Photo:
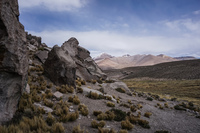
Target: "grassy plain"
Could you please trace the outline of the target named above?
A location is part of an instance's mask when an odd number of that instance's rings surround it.
[[[155,94],[165,98],[176,98],[179,100],[184,100],[192,102],[198,105],[200,105],[200,80],[171,80],[145,79],[126,79],[128,80],[123,80],[131,90],[134,90],[138,92],[141,92]]]

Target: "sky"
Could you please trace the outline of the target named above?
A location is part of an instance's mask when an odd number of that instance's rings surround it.
[[[75,37],[79,41],[79,45],[89,50],[92,57],[94,57],[102,53],[107,53],[115,56],[119,56],[127,54],[133,55],[140,54],[152,54],[154,55],[163,54],[174,57],[183,56],[194,56],[200,58],[200,0],[19,0],[20,18],[20,22],[25,26],[25,30],[34,35],[41,36],[43,42],[52,47],[56,44],[60,46],[71,37]]]

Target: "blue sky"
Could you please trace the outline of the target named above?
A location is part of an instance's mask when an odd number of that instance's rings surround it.
[[[117,56],[128,54],[132,55],[139,54],[165,54],[171,56],[185,56],[189,55],[197,57],[200,57],[200,0],[55,0],[19,0],[20,12],[20,21],[25,26],[25,30],[34,35],[41,36],[46,44],[51,47],[56,44],[61,45],[71,37],[76,37],[79,41],[80,45],[90,51],[93,57],[105,52]]]

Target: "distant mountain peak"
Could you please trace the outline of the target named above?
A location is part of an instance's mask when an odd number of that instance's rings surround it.
[[[112,58],[115,57],[111,55],[106,53],[103,53],[98,56],[93,58],[95,60],[100,60],[110,58]]]

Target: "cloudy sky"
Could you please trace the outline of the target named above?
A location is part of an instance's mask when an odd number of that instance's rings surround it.
[[[49,46],[51,47],[56,44],[61,45],[71,37],[76,37],[79,41],[80,45],[90,51],[93,57],[105,52],[117,56],[128,54],[132,55],[139,54],[164,54],[175,57],[176,56],[185,56],[192,55],[190,56],[200,57],[200,0],[19,0],[20,12],[20,21],[25,26],[25,30],[34,35],[41,36],[43,41]]]

